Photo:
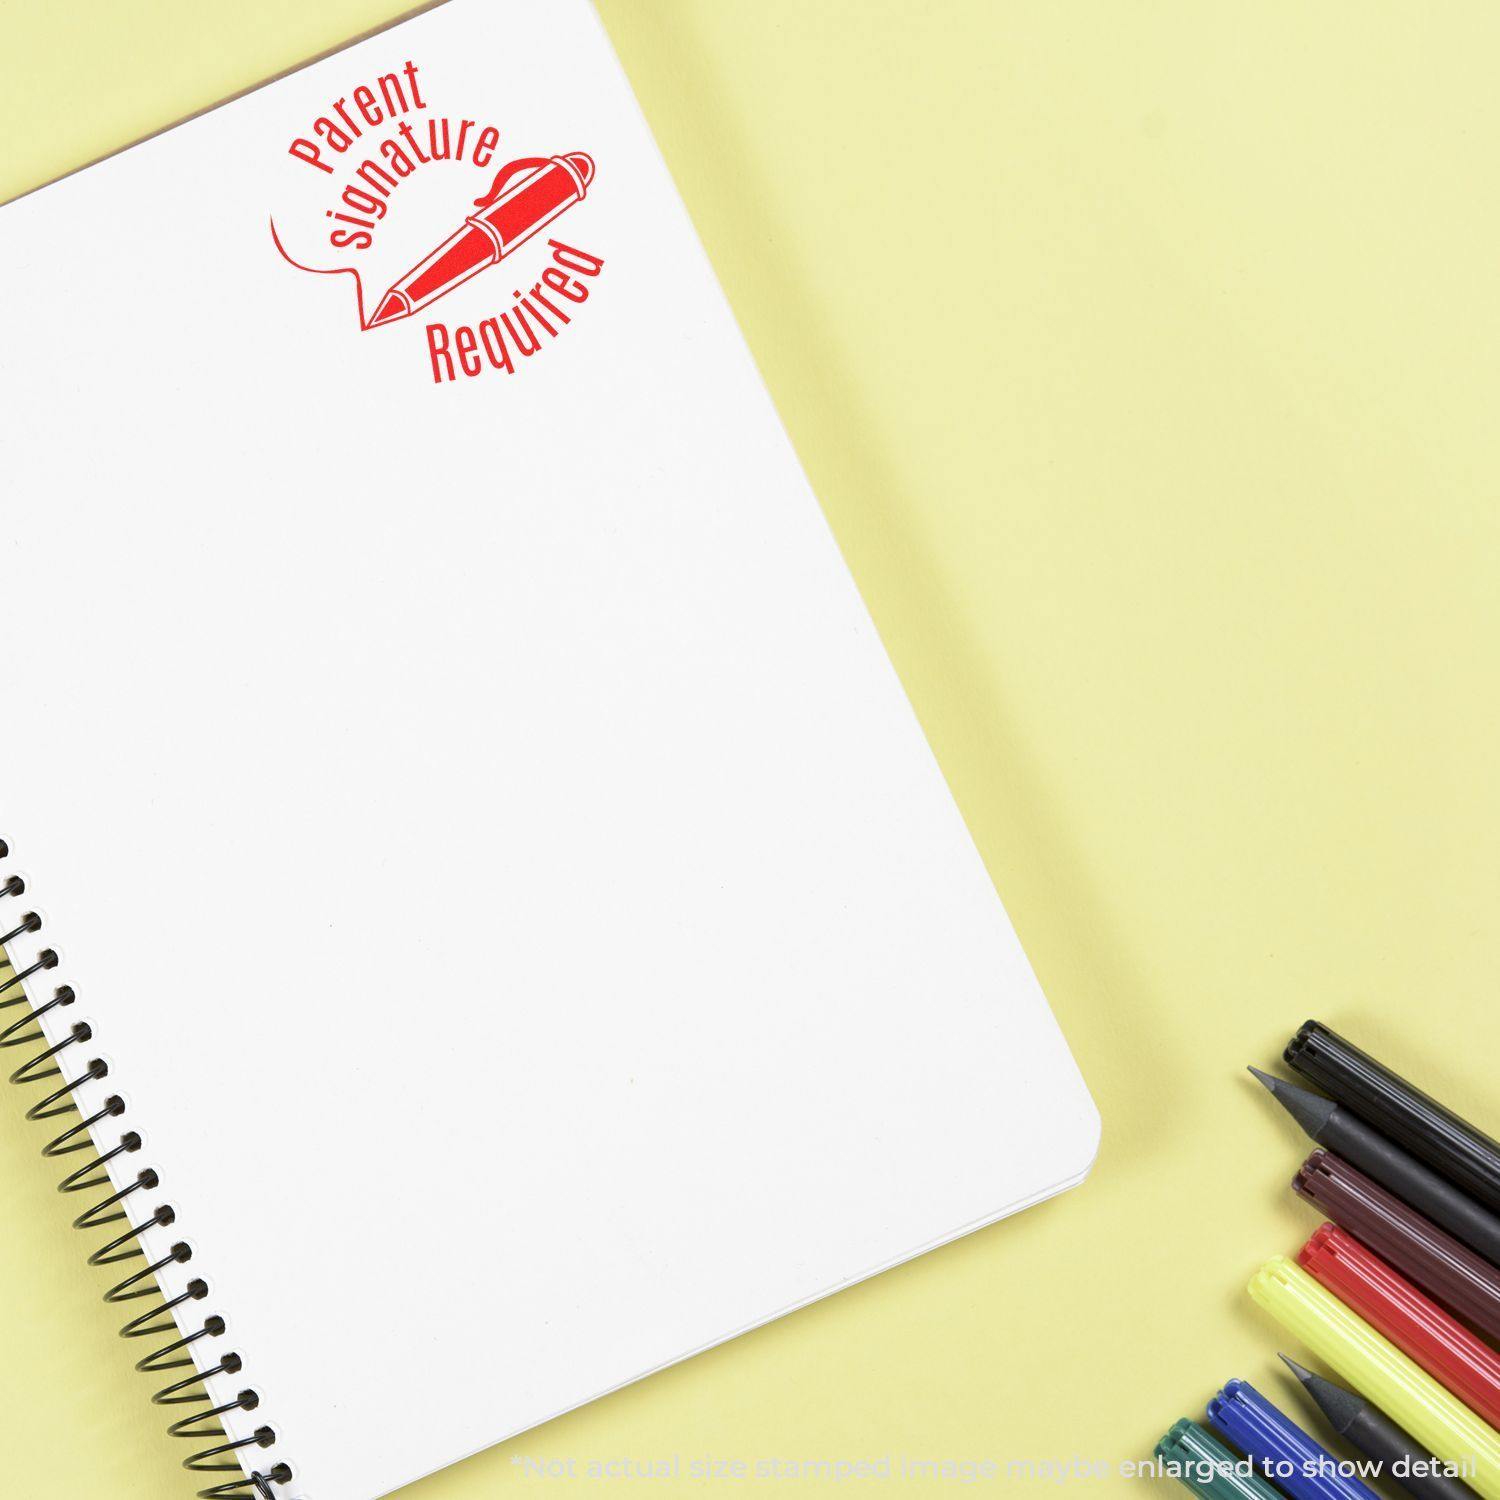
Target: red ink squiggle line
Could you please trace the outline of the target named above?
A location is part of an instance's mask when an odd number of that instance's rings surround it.
[[[362,285],[358,270],[352,267],[330,268],[317,268],[306,266],[291,257],[281,242],[273,219],[270,219],[270,227],[273,241],[282,258],[296,269],[313,274],[326,275],[336,275],[347,274],[354,278],[356,290],[357,307],[361,331],[365,331],[371,326],[364,311]]]

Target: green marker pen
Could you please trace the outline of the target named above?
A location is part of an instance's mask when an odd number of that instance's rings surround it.
[[[1154,1454],[1165,1463],[1176,1466],[1170,1474],[1202,1500],[1282,1500],[1278,1490],[1257,1475],[1234,1466],[1241,1463],[1231,1451],[1197,1423],[1185,1418],[1178,1421],[1156,1445]]]

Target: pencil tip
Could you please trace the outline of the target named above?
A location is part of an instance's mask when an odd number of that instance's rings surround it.
[[[1343,1434],[1368,1408],[1362,1397],[1313,1373],[1281,1353],[1280,1357],[1297,1378],[1312,1401],[1326,1417],[1336,1432]]]
[[[1336,1107],[1332,1100],[1250,1065],[1247,1069],[1287,1111],[1304,1131],[1315,1140],[1319,1140]]]

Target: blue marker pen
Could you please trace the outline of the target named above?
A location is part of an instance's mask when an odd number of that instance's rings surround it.
[[[1256,1468],[1294,1500],[1379,1500],[1373,1491],[1356,1477],[1339,1471],[1337,1459],[1244,1380],[1231,1380],[1207,1405],[1211,1424],[1231,1443],[1255,1462]]]

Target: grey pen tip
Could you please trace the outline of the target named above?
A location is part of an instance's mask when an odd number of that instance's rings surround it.
[[[1314,1378],[1311,1372],[1283,1353],[1279,1353],[1278,1356],[1300,1382],[1305,1385]]]
[[[1277,1084],[1281,1081],[1252,1065],[1247,1065],[1247,1071],[1251,1074],[1269,1090],[1274,1094]]]

